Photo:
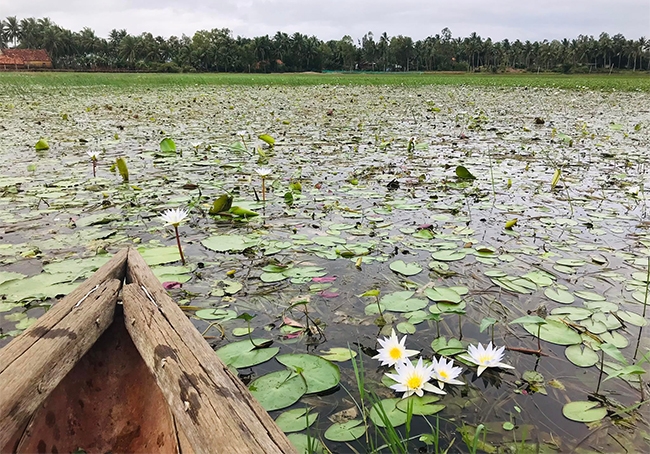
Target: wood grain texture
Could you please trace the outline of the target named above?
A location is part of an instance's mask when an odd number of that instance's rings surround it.
[[[0,451],[5,452],[9,439],[13,440],[16,432],[21,430],[37,408],[90,348],[112,322],[118,295],[122,282],[116,279],[110,279],[101,283],[99,279],[92,279],[81,286],[81,291],[75,291],[54,306],[58,309],[54,317],[48,317],[49,312],[0,352],[2,367],[0,371],[0,383],[2,390],[0,399]],[[15,341],[19,347],[10,348]],[[74,306],[85,297],[81,304]],[[97,285],[94,291],[87,293]]]
[[[123,290],[125,323],[136,347],[157,381],[170,406],[178,427],[184,432],[195,453],[226,453],[230,454],[267,453],[297,453],[284,434],[239,379],[231,374],[180,309],[163,288],[136,250],[130,250],[127,261],[127,284]]]
[[[80,448],[89,453],[138,453],[179,454],[179,443],[170,409],[163,395],[132,341],[124,325],[120,307],[118,304],[114,321],[90,349],[36,410],[16,449],[17,453],[71,453]]]
[[[73,306],[97,285],[111,279],[124,280],[128,250],[124,249],[118,253],[99,269],[87,280],[68,295],[54,305],[34,324],[0,350],[0,374],[16,359],[29,349],[35,343],[52,329],[65,317],[69,315]]]

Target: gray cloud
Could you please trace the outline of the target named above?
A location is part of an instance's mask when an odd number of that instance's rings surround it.
[[[0,0],[0,17],[48,17],[61,26],[74,30],[87,26],[104,38],[112,28],[126,28],[132,35],[147,31],[157,35],[192,35],[196,30],[228,27],[236,35],[250,37],[268,34],[273,35],[277,31],[315,35],[324,40],[337,39],[347,34],[357,40],[370,30],[377,37],[385,31],[390,36],[402,34],[418,40],[437,33],[447,26],[455,37],[464,37],[475,31],[484,38],[490,37],[494,40],[511,39],[532,40],[574,38],[581,34],[597,36],[604,31],[610,34],[622,33],[628,38],[650,37],[650,0],[548,0],[544,1],[508,0],[456,0],[452,2],[436,0],[402,0],[397,2],[384,0],[254,0],[209,2],[196,0],[177,1],[165,0],[74,0],[63,2],[53,2],[49,0]]]

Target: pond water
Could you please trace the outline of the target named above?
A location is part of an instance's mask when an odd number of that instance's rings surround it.
[[[647,196],[650,135],[650,94],[525,88],[316,86],[312,87],[111,87],[8,89],[0,93],[0,151],[5,166],[0,177],[0,296],[1,347],[122,247],[137,246],[162,280],[183,284],[170,292],[215,349],[247,340],[247,320],[233,317],[249,313],[253,339],[272,339],[280,354],[310,353],[318,356],[330,349],[352,349],[364,367],[365,386],[381,400],[400,396],[387,387],[386,368],[371,358],[392,328],[426,359],[443,352],[463,367],[462,386],[447,385],[437,404],[445,407],[435,415],[414,416],[408,452],[436,452],[427,435],[438,422],[441,452],[453,442],[449,452],[465,452],[479,423],[488,428],[478,447],[485,452],[638,452],[650,450],[647,401],[650,342],[645,334],[650,243]],[[364,452],[385,443],[368,421],[369,433],[352,442],[336,442],[324,434],[333,424],[362,418],[353,364],[344,354],[334,362],[342,378],[333,389],[305,395],[289,409],[308,408],[319,417],[308,433],[334,452]],[[478,377],[476,367],[459,359],[469,344],[490,342],[508,347],[503,361],[515,369],[490,368]],[[179,230],[187,265],[181,267],[173,230],[158,218],[164,209],[180,207],[190,211]],[[247,382],[287,367],[274,358],[265,363],[236,370]],[[232,196],[232,205],[258,213],[253,217],[210,213],[213,203],[224,194]],[[538,352],[538,324],[509,322],[528,315],[544,318]],[[129,172],[128,184],[110,166],[125,156]],[[260,167],[271,169],[262,203]],[[171,137],[177,151],[162,151],[160,141]],[[88,151],[99,153],[95,177]],[[50,144],[47,150],[36,151],[34,145],[41,138]],[[258,137],[264,133],[275,139],[272,147]],[[275,418],[287,409],[271,411]]]

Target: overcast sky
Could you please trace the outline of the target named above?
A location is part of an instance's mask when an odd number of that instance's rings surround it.
[[[650,0],[353,0],[224,0],[216,1],[194,0],[0,0],[0,19],[8,16],[27,17],[48,17],[61,26],[76,31],[86,26],[93,28],[98,36],[106,37],[111,29],[125,29],[132,34],[139,34],[145,31],[164,36],[187,34],[191,37],[196,30],[219,28],[230,28],[235,36],[254,37],[281,31],[291,34],[295,32],[316,36],[324,40],[337,39],[349,34],[356,41],[370,30],[377,37],[385,31],[390,36],[405,35],[417,40],[438,33],[447,26],[455,37],[465,37],[475,30],[482,38],[532,40],[575,38],[580,34],[597,36],[604,31],[611,35],[622,33],[627,38],[650,37]]]

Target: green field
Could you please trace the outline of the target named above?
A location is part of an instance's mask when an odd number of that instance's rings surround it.
[[[620,91],[650,91],[650,76],[646,73],[607,74],[587,75],[531,74],[423,73],[383,73],[271,74],[242,74],[220,73],[188,74],[116,73],[103,73],[43,72],[41,73],[0,73],[0,85],[31,86],[96,86],[101,85],[119,87],[134,86],[166,86],[175,85],[182,86],[205,85],[241,85],[246,86],[269,85],[303,86],[324,84],[331,85],[396,85],[413,86],[436,85],[458,85],[494,87],[522,86],[573,89],[613,90]]]

